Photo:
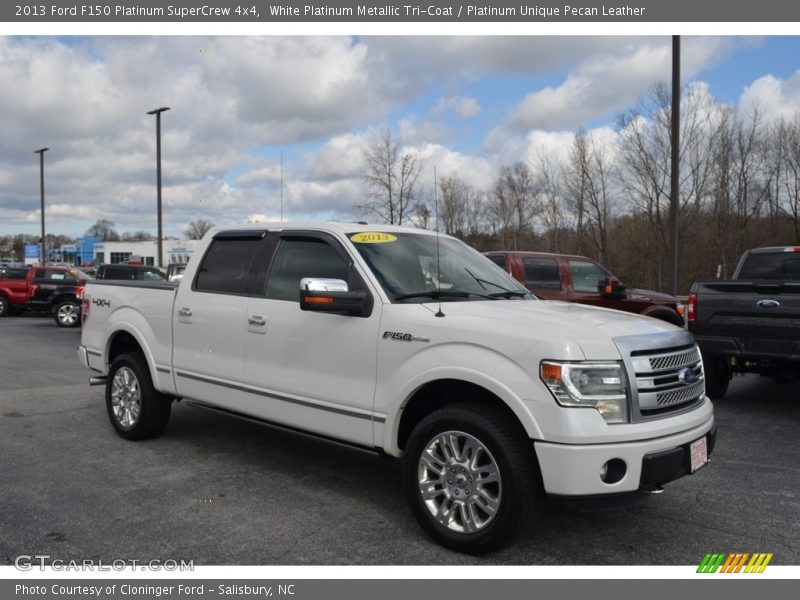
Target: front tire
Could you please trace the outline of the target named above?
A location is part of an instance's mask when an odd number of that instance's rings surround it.
[[[416,426],[409,439],[404,460],[404,486],[407,499],[413,514],[425,531],[437,542],[456,551],[477,554],[489,552],[508,542],[514,534],[523,529],[533,509],[537,507],[543,494],[532,444],[520,426],[508,415],[494,407],[480,404],[460,404],[446,407],[431,413]]]
[[[0,317],[4,317],[11,313],[11,305],[9,300],[2,294],[0,294]]]
[[[55,308],[54,315],[55,322],[61,327],[69,328],[80,326],[80,306],[76,300],[66,300],[57,304]]]
[[[112,426],[121,437],[130,440],[141,440],[155,437],[162,433],[168,423],[171,412],[171,401],[169,397],[157,391],[153,386],[148,367],[142,354],[137,352],[123,354],[116,358],[111,366],[106,386],[106,400],[107,410]]]

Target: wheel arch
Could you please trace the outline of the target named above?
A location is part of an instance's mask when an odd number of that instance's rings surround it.
[[[109,369],[115,359],[121,355],[127,353],[140,352],[143,357],[152,381],[154,382],[158,381],[153,357],[148,350],[141,337],[137,332],[127,329],[119,329],[112,334],[109,338],[106,349],[106,363]]]
[[[494,406],[508,415],[519,428],[520,432],[530,438],[541,435],[528,407],[508,389],[502,389],[499,385],[492,382],[480,382],[463,377],[442,377],[429,380],[416,386],[406,397],[400,406],[397,414],[385,433],[389,436],[384,446],[393,454],[402,452],[415,426],[430,413],[445,406],[477,402]]]
[[[641,315],[662,320],[679,327],[684,327],[684,319],[677,312],[667,307],[661,306],[655,306],[647,309],[641,313]]]

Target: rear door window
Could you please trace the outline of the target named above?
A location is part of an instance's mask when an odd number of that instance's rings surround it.
[[[262,241],[260,236],[242,237],[220,237],[213,240],[200,265],[194,283],[194,289],[198,291],[237,294],[244,294],[247,279],[251,265]]]
[[[525,286],[532,289],[551,290],[562,290],[562,285],[557,261],[553,259],[534,257],[523,257],[523,262],[525,281]]]

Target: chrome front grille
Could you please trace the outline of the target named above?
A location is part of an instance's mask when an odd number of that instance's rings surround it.
[[[657,404],[659,407],[679,403],[698,398],[704,391],[704,381],[698,381],[696,383],[684,388],[668,392],[657,394]]]
[[[695,363],[699,360],[699,355],[696,347],[687,351],[683,351],[660,356],[649,357],[650,367],[652,371],[657,371],[686,366]]]
[[[635,351],[630,355],[637,389],[639,409],[642,416],[647,416],[684,408],[687,404],[702,399],[705,389],[701,357],[696,345],[650,351],[646,350]]]

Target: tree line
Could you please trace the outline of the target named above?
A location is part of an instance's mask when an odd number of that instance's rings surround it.
[[[481,251],[500,249],[542,251],[578,254],[597,259],[628,284],[666,291],[669,278],[669,221],[671,153],[671,100],[669,88],[661,83],[634,107],[618,117],[613,139],[579,129],[564,157],[541,150],[534,159],[502,166],[490,189],[474,189],[461,173],[438,173],[435,199],[421,184],[422,159],[413,151],[402,152],[390,128],[386,127],[364,154],[368,171],[364,179],[371,194],[356,207],[382,222],[432,227],[438,222],[441,231],[456,236]],[[730,277],[742,252],[750,247],[800,244],[800,109],[793,114],[769,117],[756,106],[745,109],[717,102],[699,85],[686,88],[681,103],[679,211],[679,293],[686,293],[694,280]]]

